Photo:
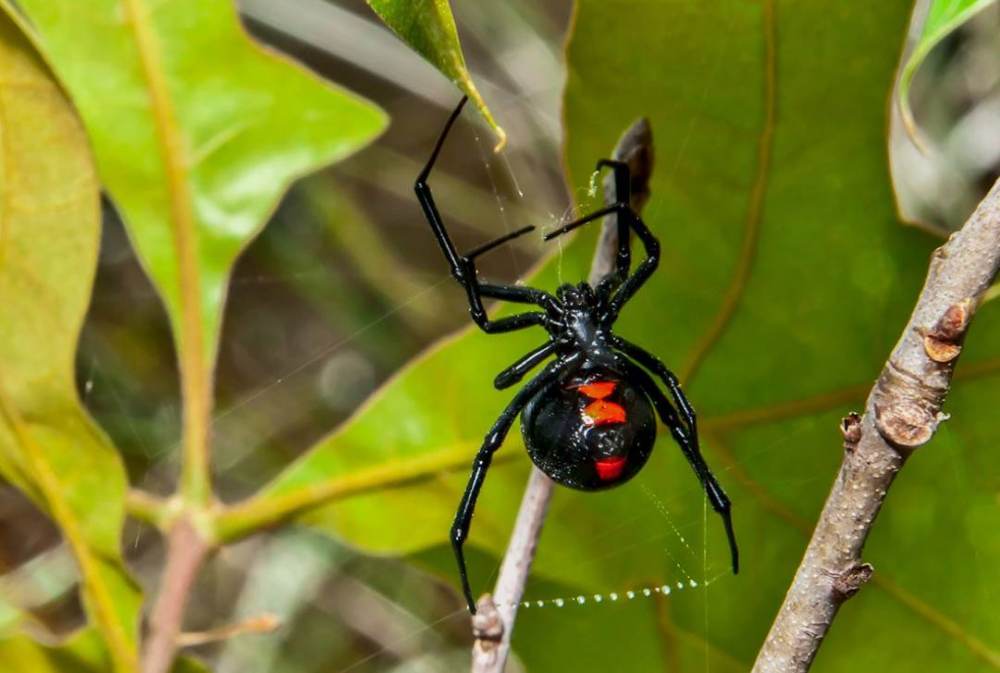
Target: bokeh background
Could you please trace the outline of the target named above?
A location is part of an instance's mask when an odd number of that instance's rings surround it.
[[[383,27],[362,0],[241,0],[244,24],[258,39],[380,105],[391,116],[391,127],[377,142],[347,160],[297,183],[236,266],[226,313],[217,377],[217,409],[214,430],[215,479],[224,501],[247,496],[354,411],[378,386],[425,347],[468,323],[463,297],[451,281],[412,194],[412,183],[458,95],[453,86]],[[213,558],[199,582],[187,624],[202,629],[266,612],[281,615],[280,630],[194,649],[220,673],[462,670],[468,655],[468,621],[455,591],[455,578],[427,571],[423,562],[369,556],[305,528],[292,527],[226,548]],[[511,0],[507,2],[452,1],[472,76],[510,137],[504,154],[492,154],[493,137],[472,114],[462,118],[433,177],[436,199],[463,248],[525,223],[546,225],[563,218],[588,185],[566,185],[562,163],[563,43],[573,8],[568,1]],[[82,399],[124,454],[131,482],[155,492],[169,492],[176,469],[180,409],[172,343],[163,307],[140,267],[111,204],[106,204],[100,269],[76,364]],[[1000,171],[1000,9],[995,4],[943,42],[917,76],[911,101],[934,152],[920,153],[897,121],[890,135],[894,176],[904,214],[941,235],[960,224]],[[11,487],[0,487],[0,587],[30,609],[52,636],[70,631],[82,622],[72,557],[52,525]],[[144,586],[153,586],[162,562],[163,548],[157,534],[134,523],[126,531],[126,558]],[[531,237],[483,260],[483,275],[508,281],[524,276],[545,250]]]

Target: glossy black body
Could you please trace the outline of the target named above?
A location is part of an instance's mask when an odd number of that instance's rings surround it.
[[[484,283],[479,279],[474,258],[505,242],[533,230],[533,226],[517,230],[463,255],[458,253],[444,225],[427,181],[447,134],[466,102],[464,98],[447,122],[427,164],[415,182],[415,192],[453,276],[466,292],[471,319],[486,333],[501,333],[533,327],[543,327],[549,338],[497,375],[493,384],[498,390],[513,386],[548,359],[548,363],[517,392],[486,435],[473,463],[470,478],[452,526],[451,539],[469,609],[476,613],[463,553],[477,500],[492,460],[518,415],[522,415],[522,430],[530,457],[540,469],[560,484],[587,491],[606,489],[627,482],[646,464],[656,437],[654,410],[688,459],[714,510],[722,517],[728,539],[734,573],[738,571],[738,555],[729,500],[700,454],[696,416],[673,373],[656,356],[612,333],[620,311],[657,269],[660,253],[660,243],[630,206],[631,180],[628,164],[609,160],[598,160],[597,169],[610,168],[614,171],[616,202],[544,235],[545,241],[608,215],[617,217],[617,249],[614,269],[593,288],[587,283],[560,286],[554,295],[532,287]],[[531,305],[532,310],[492,320],[483,307],[484,297]],[[646,256],[631,273],[631,234],[641,240]],[[615,385],[613,393],[580,388],[594,382]],[[611,412],[588,412],[589,405],[599,398]],[[650,375],[652,371],[672,395],[670,401]]]
[[[601,368],[582,378],[577,375],[553,382],[533,397],[521,413],[521,429],[527,450],[534,464],[557,483],[575,489],[589,491],[603,490],[623,484],[637,474],[646,463],[652,451],[656,436],[656,422],[649,400],[641,390],[634,386],[618,371]],[[579,391],[579,385],[594,381],[615,383],[615,392],[606,399],[625,409],[626,422],[596,425],[580,421],[592,400]],[[622,460],[623,467],[610,476],[608,470],[603,473],[597,467],[599,461]]]

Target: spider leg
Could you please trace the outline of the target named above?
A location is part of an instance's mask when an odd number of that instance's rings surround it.
[[[468,252],[464,256],[472,260],[500,246],[505,243],[520,237],[521,236],[535,230],[534,225],[529,225],[499,237]]]
[[[611,335],[611,342],[619,350],[659,376],[663,381],[670,392],[688,427],[690,433],[697,443],[698,436],[696,418],[696,412],[682,391],[680,383],[674,373],[658,358],[644,349],[616,335]]]
[[[628,302],[656,270],[659,264],[660,252],[660,245],[658,240],[643,221],[629,206],[627,212],[633,229],[645,248],[646,258],[639,264],[634,273],[625,280],[609,302],[604,318],[607,324],[613,323],[624,305]]]
[[[478,283],[478,287],[480,296],[505,300],[520,303],[542,305],[549,309],[548,301],[549,295],[543,291],[528,287],[517,285],[505,285],[486,283]],[[554,301],[552,305],[556,311],[562,313]]]
[[[506,332],[534,325],[544,324],[547,313],[529,312],[494,321],[490,320],[483,306],[482,297],[491,297],[538,305],[550,312],[554,311],[556,306],[555,298],[542,291],[518,286],[488,285],[479,282],[474,260],[478,256],[512,239],[531,231],[534,227],[526,227],[501,237],[476,249],[465,255],[458,252],[446,229],[427,181],[448,134],[468,99],[464,97],[449,118],[438,140],[426,165],[417,177],[414,188],[424,214],[449,265],[452,276],[465,288],[472,318],[477,325],[487,333]]]
[[[642,389],[649,397],[662,421],[666,425],[692,467],[702,486],[714,511],[721,516],[726,533],[730,550],[733,573],[737,574],[739,570],[739,553],[732,521],[730,500],[712,473],[700,452],[697,434],[682,423],[676,411],[651,377],[641,368],[625,358],[622,358],[630,378],[638,383]]]
[[[612,285],[616,287],[628,277],[631,264],[631,250],[629,224],[626,218],[620,214],[616,215],[617,234],[617,254],[615,271],[613,275]],[[629,165],[625,162],[608,159],[601,159],[597,162],[595,170],[599,171],[606,167],[613,171],[615,186],[615,203],[631,204],[631,173]]]
[[[464,542],[467,539],[476,502],[494,453],[501,445],[515,419],[535,394],[555,379],[579,360],[581,355],[576,354],[550,363],[541,373],[525,385],[503,411],[488,433],[474,460],[469,481],[457,511],[451,530],[451,542],[458,566],[464,595],[471,613],[475,614],[476,610],[469,582],[463,549]]]
[[[497,390],[501,390],[517,383],[531,370],[552,354],[555,349],[555,344],[550,341],[533,350],[499,373],[494,380],[494,385]]]
[[[546,234],[543,238],[547,241],[564,234],[578,227],[612,213],[617,213],[620,219],[626,220],[643,244],[646,252],[646,257],[639,265],[634,273],[624,280],[608,303],[604,313],[601,317],[603,324],[610,325],[616,320],[621,309],[625,304],[640,288],[658,267],[660,254],[660,243],[643,221],[627,203],[619,202],[605,207]]]

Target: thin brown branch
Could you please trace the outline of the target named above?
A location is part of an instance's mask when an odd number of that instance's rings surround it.
[[[185,609],[199,570],[210,548],[202,535],[185,515],[176,520],[167,537],[167,559],[156,601],[150,617],[150,629],[146,638],[142,661],[142,673],[168,673],[175,657]]]
[[[472,673],[502,673],[507,660],[518,607],[521,601],[553,489],[553,481],[533,466],[493,594],[485,594],[477,603],[477,613],[472,620],[475,640],[472,655]],[[613,155],[614,159],[627,162],[632,170],[631,205],[638,213],[650,196],[649,181],[653,167],[653,151],[651,130],[647,119],[639,119],[627,129],[617,144]],[[611,272],[615,263],[618,241],[617,215],[610,215],[605,219],[595,252],[588,280],[594,286]],[[613,176],[609,174],[604,181],[605,202],[612,203],[615,199]]]
[[[204,631],[180,633],[176,639],[177,647],[193,647],[217,642],[244,635],[269,633],[278,629],[281,625],[281,621],[275,614],[266,613],[232,624],[228,624]]]
[[[906,328],[869,395],[863,417],[853,414],[843,420],[844,459],[795,577],[753,668],[754,673],[803,673],[808,670],[841,604],[853,595],[870,579],[873,569],[860,558],[863,546],[894,478],[913,451],[931,439],[940,422],[948,417],[941,411],[971,318],[1000,269],[1000,184],[999,180],[960,231],[956,232],[933,256],[925,284]]]
[[[551,479],[533,466],[493,594],[486,594],[477,601],[477,614],[472,617],[473,632],[475,637],[472,659],[472,673],[502,672],[509,653],[511,638],[517,612],[528,577],[554,484]]]

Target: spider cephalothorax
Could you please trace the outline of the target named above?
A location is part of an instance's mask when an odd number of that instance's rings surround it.
[[[616,202],[544,235],[546,241],[611,213],[617,214],[618,244],[615,268],[593,288],[587,283],[561,285],[554,294],[525,286],[488,284],[478,280],[474,258],[534,228],[524,227],[463,255],[456,251],[434,202],[427,180],[449,130],[466,102],[464,98],[449,119],[414,187],[419,201],[456,280],[465,288],[473,321],[487,333],[502,333],[539,325],[548,332],[549,339],[498,374],[493,383],[498,390],[510,387],[551,357],[555,358],[522,387],[491,428],[474,460],[471,477],[452,526],[451,537],[469,610],[476,612],[462,552],[477,499],[491,461],[519,414],[527,450],[534,464],[557,483],[586,491],[607,489],[625,483],[642,468],[650,456],[656,436],[655,411],[686,456],[706,492],[713,509],[721,515],[728,537],[734,573],[738,571],[738,553],[732,524],[730,502],[700,454],[695,413],[675,377],[658,358],[613,333],[612,328],[622,308],[654,272],[659,262],[660,244],[630,206],[630,173],[626,163],[600,159],[596,169],[609,168],[615,173]],[[533,305],[539,308],[492,321],[482,306],[483,297]],[[630,229],[643,244],[647,256],[631,274]],[[670,392],[673,403],[664,395],[649,372],[659,377]]]
[[[564,310],[574,310],[593,311],[597,308],[596,301],[596,296],[593,288],[587,283],[581,283],[577,285],[565,284],[557,288],[556,297],[562,306]]]

